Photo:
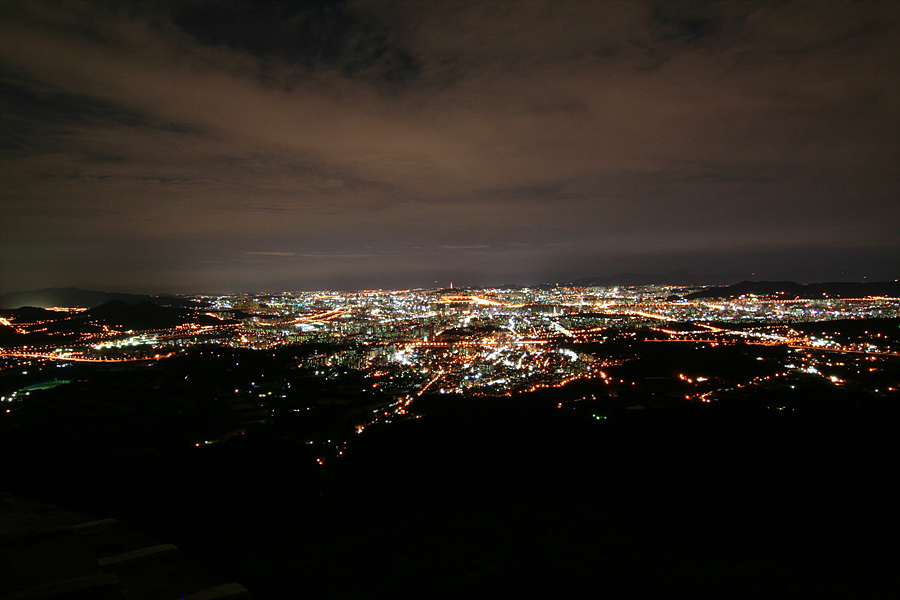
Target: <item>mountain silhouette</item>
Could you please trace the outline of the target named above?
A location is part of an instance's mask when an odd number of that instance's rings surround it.
[[[151,301],[159,305],[189,307],[201,307],[201,304],[193,301],[164,296],[155,296],[86,290],[70,287],[65,288],[47,288],[36,290],[20,292],[13,292],[0,295],[0,308],[7,309],[19,308],[26,306],[44,308],[52,307],[89,308],[98,306],[113,300],[118,300],[128,304],[135,304]]]
[[[833,282],[804,284],[788,281],[743,281],[730,286],[716,286],[686,295],[686,299],[721,298],[733,298],[747,295],[768,296],[777,296],[784,299],[813,299],[826,297],[851,298],[874,296],[900,297],[900,282]]]

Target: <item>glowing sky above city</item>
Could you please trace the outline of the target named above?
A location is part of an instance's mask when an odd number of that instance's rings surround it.
[[[707,279],[885,280],[900,277],[900,3],[887,1],[661,1],[233,2],[84,2],[0,2],[0,196],[0,292],[66,286],[152,293],[413,287],[553,282],[632,272],[664,278]]]

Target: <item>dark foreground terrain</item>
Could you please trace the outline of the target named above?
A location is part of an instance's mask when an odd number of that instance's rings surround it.
[[[521,594],[527,591],[566,596],[587,592],[601,597],[710,598],[897,598],[896,556],[897,506],[896,397],[869,398],[837,393],[779,399],[780,410],[767,410],[765,398],[739,405],[673,403],[643,410],[627,410],[596,401],[603,411],[557,409],[563,390],[501,399],[421,397],[410,408],[421,417],[368,428],[350,442],[343,454],[317,463],[318,453],[293,429],[261,424],[225,441],[199,447],[189,442],[191,429],[212,431],[224,417],[201,404],[184,414],[183,403],[161,401],[152,412],[129,412],[123,397],[121,418],[69,414],[63,421],[38,412],[3,424],[3,481],[5,490],[101,517],[116,517],[132,528],[171,543],[223,581],[238,581],[259,598],[301,597],[448,597]],[[44,406],[54,407],[49,389]]]

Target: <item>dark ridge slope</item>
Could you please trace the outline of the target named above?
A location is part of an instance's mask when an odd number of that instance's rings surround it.
[[[156,297],[145,295],[85,290],[70,287],[66,288],[49,288],[20,292],[13,292],[0,295],[0,308],[8,309],[28,306],[44,308],[56,306],[73,308],[84,307],[95,307],[113,300],[118,300],[128,304],[134,304],[151,301],[161,305],[186,307],[190,306],[199,307],[199,303],[177,298],[161,296]]]
[[[714,298],[733,298],[747,295],[768,296],[775,296],[786,299],[813,299],[826,297],[845,298],[853,298],[871,296],[879,296],[900,297],[900,282],[834,282],[807,284],[785,281],[770,282],[766,281],[744,281],[734,285],[713,287],[689,294],[684,298],[691,299]]]

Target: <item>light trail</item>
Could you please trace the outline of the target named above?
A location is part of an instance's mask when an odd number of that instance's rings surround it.
[[[564,334],[570,337],[575,337],[576,335],[575,333],[559,324],[559,323],[554,321],[552,324],[553,327]]]
[[[27,358],[33,358],[45,360],[50,360],[72,362],[92,362],[99,363],[122,362],[143,362],[159,360],[174,356],[177,353],[173,352],[163,355],[154,355],[153,357],[139,358],[89,358],[63,354],[32,353],[0,351],[0,356],[4,357]]]
[[[509,308],[521,308],[527,305],[523,304],[517,304],[507,303],[476,296],[446,296],[437,301],[442,304],[463,303],[476,304],[482,306],[495,306]]]
[[[26,334],[27,332],[26,330],[17,326],[11,322],[7,318],[0,317],[0,325],[8,326],[15,330],[17,334]]]
[[[890,356],[895,357],[900,356],[900,352],[886,352],[859,350],[844,348],[828,348],[817,346],[797,344],[786,341],[768,340],[747,340],[743,342],[752,345],[759,345],[775,347],[781,346],[790,348],[821,352],[859,354],[877,356]],[[694,339],[683,338],[679,339],[648,339],[643,341],[651,343],[693,343],[702,344],[706,343],[717,344],[731,344],[736,343],[721,339]]]
[[[326,312],[302,316],[292,320],[269,323],[261,322],[257,325],[264,327],[271,327],[313,322],[323,322],[330,321],[340,316],[349,312],[349,310],[344,308],[338,308]]]
[[[428,388],[441,378],[445,373],[443,371],[439,371],[437,375],[430,380],[417,392],[417,396],[422,396]]]
[[[640,316],[647,318],[664,321],[668,322],[668,321],[672,320],[671,318],[661,315],[653,313],[649,313],[641,311],[627,311],[627,313]]]

